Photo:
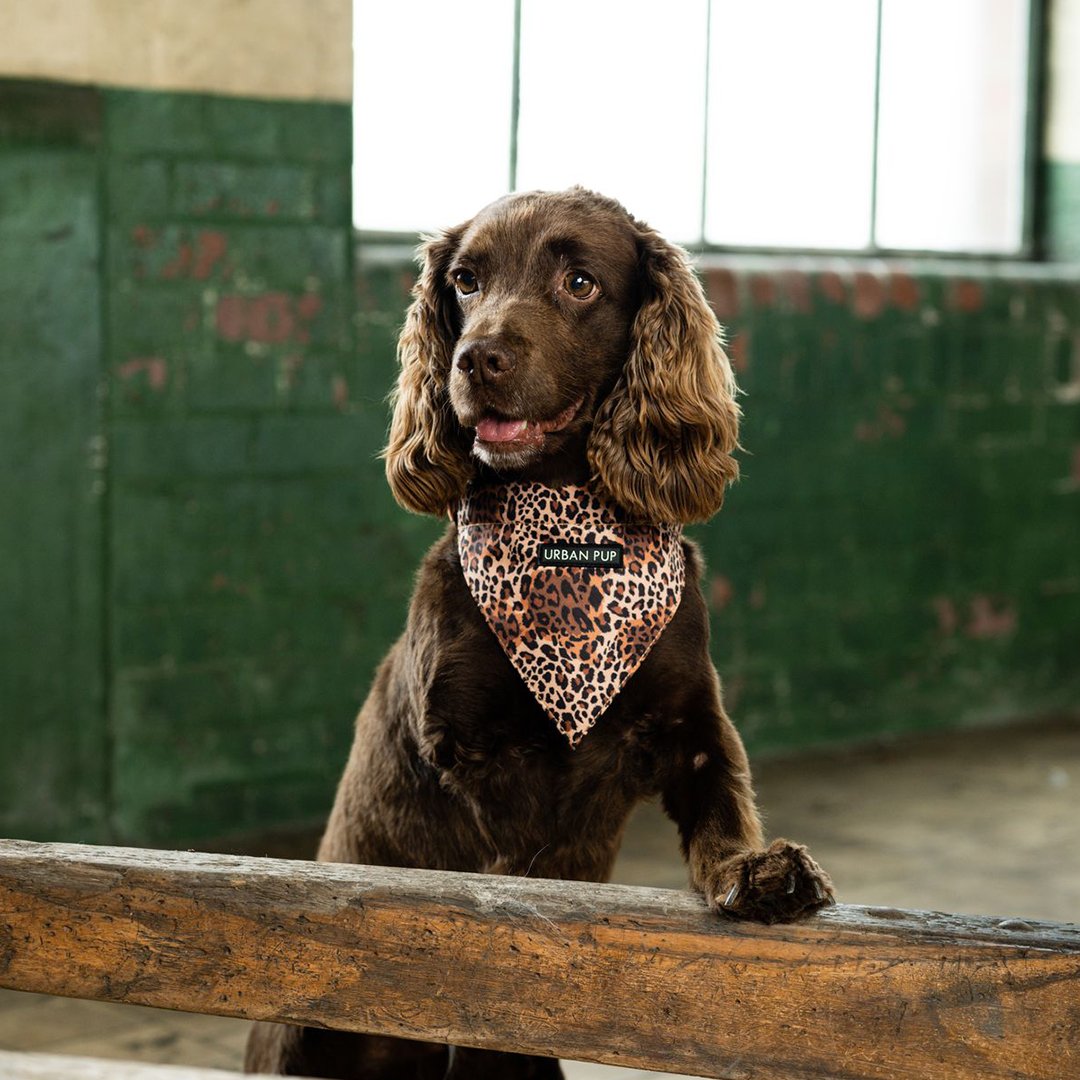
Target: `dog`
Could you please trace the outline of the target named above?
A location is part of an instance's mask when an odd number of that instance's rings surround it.
[[[577,188],[509,195],[423,245],[421,272],[399,341],[399,368],[385,462],[389,486],[404,509],[451,519],[419,570],[404,633],[377,670],[318,853],[320,860],[596,881],[609,878],[628,815],[640,800],[657,796],[678,827],[692,885],[717,914],[771,922],[794,919],[834,901],[830,879],[802,846],[781,839],[765,846],[743,745],[723,709],[719,679],[710,658],[708,613],[700,587],[702,557],[679,529],[714,515],[739,471],[735,460],[740,412],[719,326],[684,253],[608,197]],[[534,510],[549,510],[569,491],[624,543],[555,544],[562,558],[627,556],[624,572],[583,565],[557,571],[566,589],[615,582],[601,602],[630,619],[631,658],[615,650],[611,664],[589,663],[590,635],[574,637],[578,668],[568,677],[561,663],[571,652],[542,639],[523,661],[515,640],[544,630],[518,626],[511,574],[525,574],[520,588],[534,598],[540,572],[492,563],[483,544],[528,535]],[[281,1025],[259,1024],[251,1034],[246,1070],[328,1077],[427,1080],[563,1076],[557,1060]],[[670,570],[649,617],[648,641],[638,641],[642,618],[625,596],[620,572],[650,588],[658,564]],[[571,618],[597,621],[573,597]],[[558,709],[543,695],[578,693]],[[491,522],[483,501],[491,491],[498,506]],[[656,543],[657,562],[633,545]],[[613,697],[607,674],[622,664]],[[491,605],[509,605],[496,620]]]

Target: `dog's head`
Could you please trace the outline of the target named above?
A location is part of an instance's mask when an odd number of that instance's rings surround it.
[[[513,194],[485,208],[471,221],[429,240],[422,249],[423,267],[399,342],[400,372],[386,457],[388,479],[396,499],[409,510],[441,515],[458,500],[478,470],[514,478],[543,480],[577,462],[601,490],[640,521],[681,522],[704,520],[720,508],[725,486],[738,476],[734,459],[739,415],[732,372],[721,346],[720,329],[684,253],[609,199],[576,187],[566,192]]]

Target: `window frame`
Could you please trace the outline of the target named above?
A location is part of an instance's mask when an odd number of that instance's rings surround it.
[[[1042,186],[1047,85],[1046,0],[1029,0],[1024,145],[1022,166],[1021,241],[1015,252],[884,247],[876,243],[879,115],[883,0],[876,0],[877,19],[871,185],[870,243],[862,247],[831,248],[794,246],[717,244],[703,240],[708,187],[707,159],[708,153],[709,65],[711,46],[712,0],[706,0],[705,145],[699,239],[681,242],[683,247],[696,257],[743,255],[865,259],[872,258],[996,263],[1045,261],[1046,257],[1045,200]],[[518,133],[520,116],[520,73],[522,0],[514,0],[512,75],[507,192],[517,190]],[[362,253],[373,261],[399,257],[403,249],[414,249],[421,232],[354,229],[354,235]]]

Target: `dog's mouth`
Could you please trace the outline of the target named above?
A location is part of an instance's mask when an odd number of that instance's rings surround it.
[[[555,416],[546,420],[512,419],[501,417],[491,413],[481,418],[475,427],[477,441],[487,450],[519,450],[527,448],[539,448],[543,446],[547,435],[561,431],[568,427],[576,417],[584,401],[582,396]]]

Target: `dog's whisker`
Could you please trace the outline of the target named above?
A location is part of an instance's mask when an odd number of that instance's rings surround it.
[[[550,843],[544,845],[537,851],[534,854],[522,876],[524,877],[528,877],[538,857],[551,846]]]

